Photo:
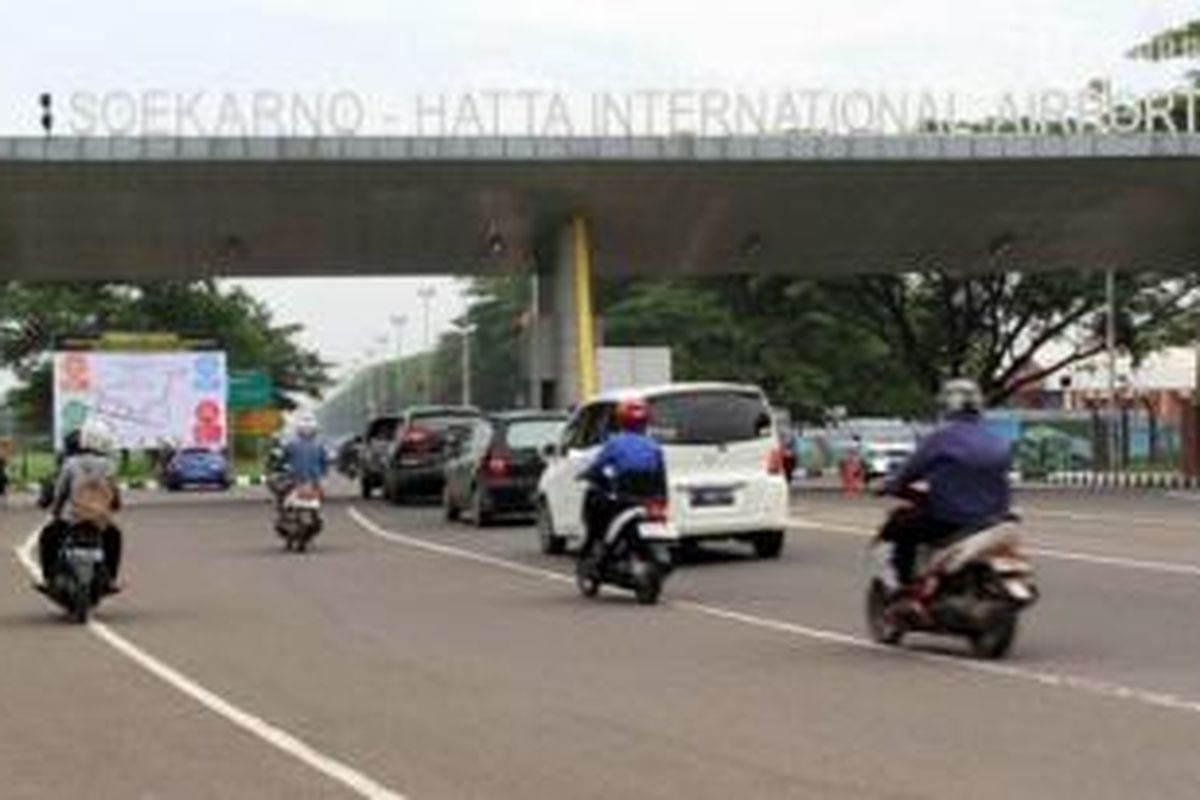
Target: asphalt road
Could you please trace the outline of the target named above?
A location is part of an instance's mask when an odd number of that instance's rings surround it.
[[[1043,493],[1023,498],[1046,598],[1029,614],[1012,658],[998,665],[973,661],[957,643],[926,640],[897,651],[867,645],[862,622],[865,537],[883,513],[877,502],[800,495],[786,551],[779,561],[757,561],[736,546],[708,548],[672,576],[660,607],[640,607],[619,592],[583,601],[569,580],[570,560],[538,555],[533,528],[515,523],[481,530],[443,523],[438,509],[341,500],[327,507],[328,528],[311,555],[285,555],[271,536],[268,507],[259,496],[146,500],[127,511],[127,591],[104,606],[90,631],[64,623],[35,592],[15,555],[0,565],[0,797],[7,798],[709,798],[1196,798],[1200,789],[1200,502],[1179,498]],[[8,550],[20,546],[39,520],[33,511],[0,511],[0,537]]]

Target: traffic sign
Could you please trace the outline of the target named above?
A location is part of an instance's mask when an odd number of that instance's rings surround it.
[[[266,372],[259,370],[230,372],[228,382],[228,404],[230,409],[256,409],[274,406],[274,387],[270,377]]]

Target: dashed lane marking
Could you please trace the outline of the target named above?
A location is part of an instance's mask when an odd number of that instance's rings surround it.
[[[89,620],[87,627],[92,634],[150,674],[232,724],[345,787],[357,795],[368,800],[406,800],[404,796],[343,762],[323,753],[294,735],[228,701],[128,640],[102,622]],[[32,554],[40,530],[35,529],[23,543],[15,548],[17,559],[34,580],[40,578],[40,570]]]
[[[849,633],[754,615],[723,607],[690,601],[668,601],[663,605],[713,618],[825,643],[913,658],[926,662],[1067,690],[1108,699],[1125,701],[1162,709],[1200,715],[1200,702],[1170,693],[1140,688],[1089,677],[1035,670],[1009,664],[964,659],[946,655],[888,647]],[[388,530],[352,506],[347,512],[352,521],[368,533],[387,541],[447,557],[473,562],[534,578],[562,583],[574,583],[573,577],[558,571],[534,567],[505,559]]]

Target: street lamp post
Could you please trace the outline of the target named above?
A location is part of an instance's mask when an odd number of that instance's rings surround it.
[[[469,324],[464,324],[460,327],[461,339],[461,404],[469,407],[472,403],[471,380],[471,338],[474,328]]]
[[[394,347],[396,366],[394,377],[395,395],[395,404],[398,408],[403,403],[403,332],[408,320],[407,315],[391,315],[390,320],[394,334]]]
[[[432,286],[426,286],[418,289],[418,296],[423,303],[425,352],[424,375],[424,399],[427,404],[432,404],[432,381],[433,351],[431,337],[430,305],[436,294],[436,289]]]
[[[1120,464],[1118,453],[1119,443],[1118,420],[1119,415],[1117,393],[1116,342],[1116,301],[1115,272],[1110,268],[1106,274],[1106,292],[1107,308],[1105,333],[1108,367],[1108,428],[1107,432],[1108,452],[1108,471],[1116,472]]]

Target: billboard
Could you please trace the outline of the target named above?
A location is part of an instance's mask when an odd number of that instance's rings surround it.
[[[54,355],[54,417],[56,442],[94,415],[106,421],[115,431],[120,448],[135,449],[157,448],[168,442],[176,447],[223,448],[228,439],[226,357],[222,351],[155,353],[101,352],[59,352]]]

